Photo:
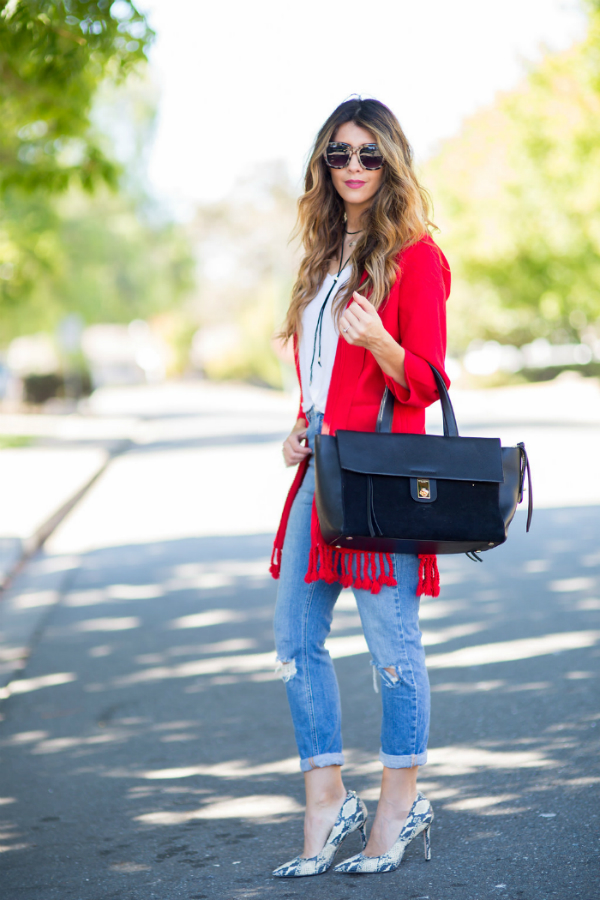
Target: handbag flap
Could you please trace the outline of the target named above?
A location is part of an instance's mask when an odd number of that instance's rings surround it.
[[[424,476],[448,480],[476,482],[504,482],[500,438],[462,437],[448,437],[433,435],[376,433],[338,430],[336,434],[341,467],[345,470],[365,474],[415,478]]]

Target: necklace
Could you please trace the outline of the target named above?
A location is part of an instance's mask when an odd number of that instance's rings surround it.
[[[319,312],[313,343],[313,349],[310,367],[310,377],[309,384],[312,384],[313,376],[313,368],[316,356],[318,367],[322,366],[321,359],[323,316],[330,297],[337,285],[343,270],[348,262],[348,258],[344,263],[343,254],[343,247],[340,256],[340,262],[337,274],[333,276],[333,283],[327,294]]]
[[[362,228],[361,230],[353,232],[348,232],[350,231],[345,230],[345,234],[348,235],[354,235],[362,233]],[[349,242],[348,243],[348,247],[352,247],[357,243],[356,239],[355,241]]]

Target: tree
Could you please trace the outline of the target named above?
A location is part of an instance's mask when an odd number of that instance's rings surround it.
[[[63,191],[76,180],[88,190],[101,181],[116,184],[118,168],[105,152],[101,136],[91,128],[90,115],[96,90],[105,79],[120,82],[143,60],[154,34],[131,0],[0,0],[0,196],[8,189],[42,190],[47,194]]]
[[[141,179],[127,171],[131,160],[115,161],[107,120],[125,119],[137,146],[148,139],[154,117],[155,97],[151,85],[138,76],[153,34],[131,0],[0,0],[0,345],[21,334],[42,329],[52,331],[65,315],[76,311],[87,324],[105,321],[122,322],[151,315],[177,305],[193,284],[194,261],[184,233],[157,211]],[[98,97],[105,117],[98,117]],[[140,152],[134,162],[139,170]]]
[[[0,346],[17,335],[42,329],[52,331],[65,315],[76,311],[86,324],[101,322],[126,322],[176,308],[194,285],[195,263],[184,228],[172,223],[146,191],[140,163],[143,142],[148,139],[154,117],[155,92],[151,83],[136,76],[116,90],[103,91],[102,121],[110,121],[121,136],[128,129],[126,144],[136,148],[132,158],[122,154],[123,171],[116,190],[99,184],[90,195],[75,181],[67,191],[48,198],[42,189],[27,191],[14,187],[6,191],[0,207],[3,215],[0,230]]]
[[[565,53],[548,55],[519,88],[500,97],[492,107],[479,113],[466,123],[459,136],[446,142],[438,156],[427,165],[426,182],[432,189],[444,245],[456,276],[455,302],[449,305],[451,345],[460,352],[473,337],[493,338],[520,344],[542,335],[557,343],[578,339],[600,324],[600,92],[600,2],[595,1],[587,41]]]

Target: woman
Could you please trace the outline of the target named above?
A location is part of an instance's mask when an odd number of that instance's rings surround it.
[[[436,558],[399,554],[371,555],[328,547],[323,542],[315,509],[313,447],[315,434],[343,429],[373,432],[386,384],[396,397],[393,431],[424,433],[425,408],[439,398],[428,362],[443,372],[445,349],[445,306],[450,284],[448,264],[430,236],[429,202],[412,169],[412,151],[393,112],[376,100],[353,99],[340,104],[319,131],[307,169],[304,195],[300,198],[298,228],[305,250],[282,335],[293,338],[302,399],[297,422],[282,447],[287,466],[300,466],[286,502],[273,553],[271,574],[280,579],[275,617],[275,636],[279,671],[286,686],[307,791],[303,854],[273,872],[283,877],[319,874],[328,869],[343,838],[360,829],[364,851],[337,866],[334,871],[360,873],[389,871],[399,866],[405,846],[423,830],[429,859],[429,830],[433,816],[430,804],[417,790],[417,768],[425,763],[429,723],[429,686],[418,620],[419,594],[437,594]],[[367,844],[365,835],[366,807],[355,793],[344,788],[339,692],[332,661],[323,644],[329,632],[335,603],[343,586],[353,586],[372,662],[383,684],[381,747],[383,770],[380,800]]]

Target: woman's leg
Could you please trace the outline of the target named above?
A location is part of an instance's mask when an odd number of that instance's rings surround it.
[[[341,712],[338,683],[331,658],[324,644],[330,630],[334,606],[341,588],[339,583],[328,584],[322,580],[311,583],[304,582],[310,546],[310,522],[314,484],[314,470],[310,466],[292,508],[282,554],[281,568],[274,622],[277,668],[285,684],[303,773],[327,765],[340,766],[343,762],[341,732]]]
[[[387,852],[398,838],[404,821],[416,797],[418,766],[426,763],[430,710],[430,692],[419,623],[419,600],[416,595],[419,561],[415,555],[395,554],[393,562],[397,586],[384,586],[377,596],[365,591],[355,591],[364,632],[382,687],[382,719],[380,759],[384,766],[380,799],[365,855],[377,856]]]
[[[417,784],[418,766],[408,768],[401,768],[395,769],[384,767],[382,776],[381,791],[375,816],[364,855],[369,856],[380,856],[388,852],[399,837],[404,823],[417,796]]]
[[[312,502],[314,491],[314,467],[309,466],[302,486],[294,502],[289,519],[283,551],[274,626],[278,665],[287,692],[302,769],[305,774],[307,804],[306,808],[304,856],[315,856],[323,847],[346,795],[341,776],[342,755],[341,714],[338,684],[330,655],[323,645],[330,630],[334,605],[341,589],[340,583],[328,584],[322,580],[307,585],[304,579],[308,565]]]
[[[318,854],[322,850],[334,824],[347,793],[343,783],[340,765],[335,765],[316,768],[304,773],[306,800],[306,807],[304,827],[304,844],[302,856],[310,858]]]

